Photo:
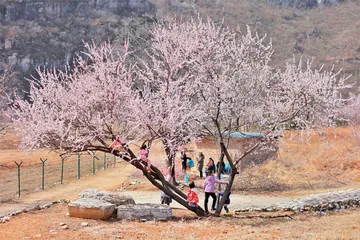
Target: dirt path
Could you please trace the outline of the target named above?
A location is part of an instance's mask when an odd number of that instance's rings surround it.
[[[62,199],[66,199],[73,200],[77,199],[78,193],[82,191],[87,188],[92,188],[112,191],[121,187],[121,185],[128,177],[134,168],[130,165],[123,162],[119,164],[114,168],[109,168],[105,171],[97,173],[95,176],[86,176],[79,180],[74,181],[60,185],[56,185],[51,188],[40,192],[40,191],[16,198],[10,203],[4,203],[0,205],[0,216],[5,215],[13,211],[21,210],[27,206],[35,204],[47,203],[58,200]]]
[[[273,197],[262,195],[255,195],[231,194],[231,203],[228,208],[231,210],[242,208],[251,207],[263,207],[272,205],[278,203],[288,202],[294,199],[291,198],[281,197]],[[137,203],[160,203],[160,191],[125,191],[122,193],[132,196]],[[203,202],[205,198],[204,193],[200,191],[199,198],[199,205],[203,208]],[[174,201],[171,203],[171,207],[176,208],[184,208],[183,206]],[[209,202],[209,209],[211,206],[212,200],[210,197]]]

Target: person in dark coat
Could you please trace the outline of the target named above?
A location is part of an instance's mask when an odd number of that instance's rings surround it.
[[[200,176],[200,178],[203,178],[203,172],[204,162],[204,158],[205,158],[202,152],[200,152],[198,157],[197,159],[198,169]]]
[[[186,170],[187,160],[188,158],[185,152],[186,151],[181,151],[181,160],[182,166],[182,170],[185,174]]]

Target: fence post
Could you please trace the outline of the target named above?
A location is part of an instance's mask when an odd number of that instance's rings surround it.
[[[18,168],[18,197],[20,197],[20,188],[21,190],[20,185],[20,167],[23,162],[22,161],[19,163],[18,164],[15,160],[15,162]]]
[[[92,154],[92,174],[95,175],[95,155],[96,151],[93,151]]]
[[[64,161],[66,157],[60,156],[62,160],[61,169],[61,177],[60,184],[63,184],[63,180],[64,166]]]
[[[80,158],[81,154],[77,153],[77,157],[78,169],[78,179],[80,179],[81,169],[80,162]]]
[[[41,157],[40,159],[42,163],[42,187],[41,187],[44,191],[44,165],[47,160],[48,159],[43,160]]]
[[[104,152],[104,170],[106,170],[106,152]]]

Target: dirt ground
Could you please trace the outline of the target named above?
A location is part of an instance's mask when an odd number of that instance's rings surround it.
[[[359,210],[344,210],[336,212],[332,212],[322,216],[318,216],[311,213],[295,215],[291,218],[287,217],[281,218],[268,218],[256,217],[250,218],[220,217],[198,218],[190,214],[185,210],[173,209],[174,218],[170,221],[164,222],[151,221],[147,222],[121,221],[114,220],[104,221],[88,220],[66,217],[67,209],[66,203],[35,212],[27,213],[12,217],[9,222],[0,225],[0,239],[75,239],[140,239],[360,239],[360,225]],[[65,230],[59,225],[63,222],[70,228]],[[88,222],[88,227],[82,227],[82,222]]]

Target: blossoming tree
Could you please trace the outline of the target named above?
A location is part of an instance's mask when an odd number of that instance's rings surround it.
[[[238,172],[238,165],[246,155],[261,148],[268,139],[279,134],[290,125],[294,125],[299,129],[308,130],[324,126],[332,126],[339,115],[339,110],[346,104],[347,100],[340,92],[344,89],[352,86],[345,84],[346,79],[331,71],[312,70],[310,61],[303,65],[301,59],[298,63],[294,61],[286,64],[285,69],[272,68],[269,64],[273,50],[271,43],[265,43],[265,37],[261,38],[256,34],[252,34],[249,27],[244,35],[216,24],[209,19],[205,21],[198,19],[198,21],[191,20],[187,22],[174,20],[170,21],[164,26],[158,25],[153,32],[163,44],[161,50],[166,59],[176,59],[175,64],[182,64],[183,68],[191,82],[191,87],[186,90],[190,99],[195,99],[193,118],[198,124],[196,129],[211,135],[218,140],[221,153],[225,155],[232,169],[227,187],[221,202],[218,206],[216,213],[220,214],[224,201],[232,186],[235,176]],[[251,146],[239,157],[235,159],[229,154],[226,144],[232,129],[241,129],[246,126],[261,132],[263,137]]]
[[[122,48],[114,48],[107,42],[100,46],[86,44],[88,51],[83,57],[79,56],[74,63],[74,68],[70,71],[47,70],[39,71],[39,79],[32,80],[29,95],[30,101],[17,100],[14,106],[15,116],[13,120],[22,134],[22,147],[28,150],[45,147],[65,153],[88,151],[99,151],[108,152],[120,157],[142,171],[149,181],[179,203],[199,215],[206,214],[201,207],[192,207],[187,204],[185,194],[164,179],[163,175],[156,166],[151,165],[151,171],[148,172],[146,163],[139,159],[129,147],[121,151],[108,148],[107,142],[114,135],[119,133],[123,138],[134,137],[138,140],[162,140],[169,167],[174,165],[174,157],[177,150],[189,139],[202,133],[207,132],[218,139],[219,147],[229,162],[232,169],[224,200],[231,189],[235,176],[238,172],[237,167],[242,158],[233,159],[227,151],[226,142],[227,134],[235,127],[250,126],[262,132],[265,137],[285,128],[289,122],[294,122],[303,128],[310,128],[316,125],[328,124],[336,119],[337,109],[346,103],[339,92],[346,86],[343,79],[331,72],[312,70],[309,63],[304,71],[301,63],[297,65],[293,63],[287,64],[285,70],[271,68],[269,64],[273,50],[271,45],[248,29],[245,35],[216,24],[209,19],[184,21],[175,19],[163,24],[155,24],[151,30],[152,41],[147,51],[147,57],[132,63],[128,61],[128,56],[137,54],[129,51],[127,42]],[[262,142],[258,142],[244,153],[243,156],[256,149]],[[222,200],[216,210],[219,215],[223,205]]]

